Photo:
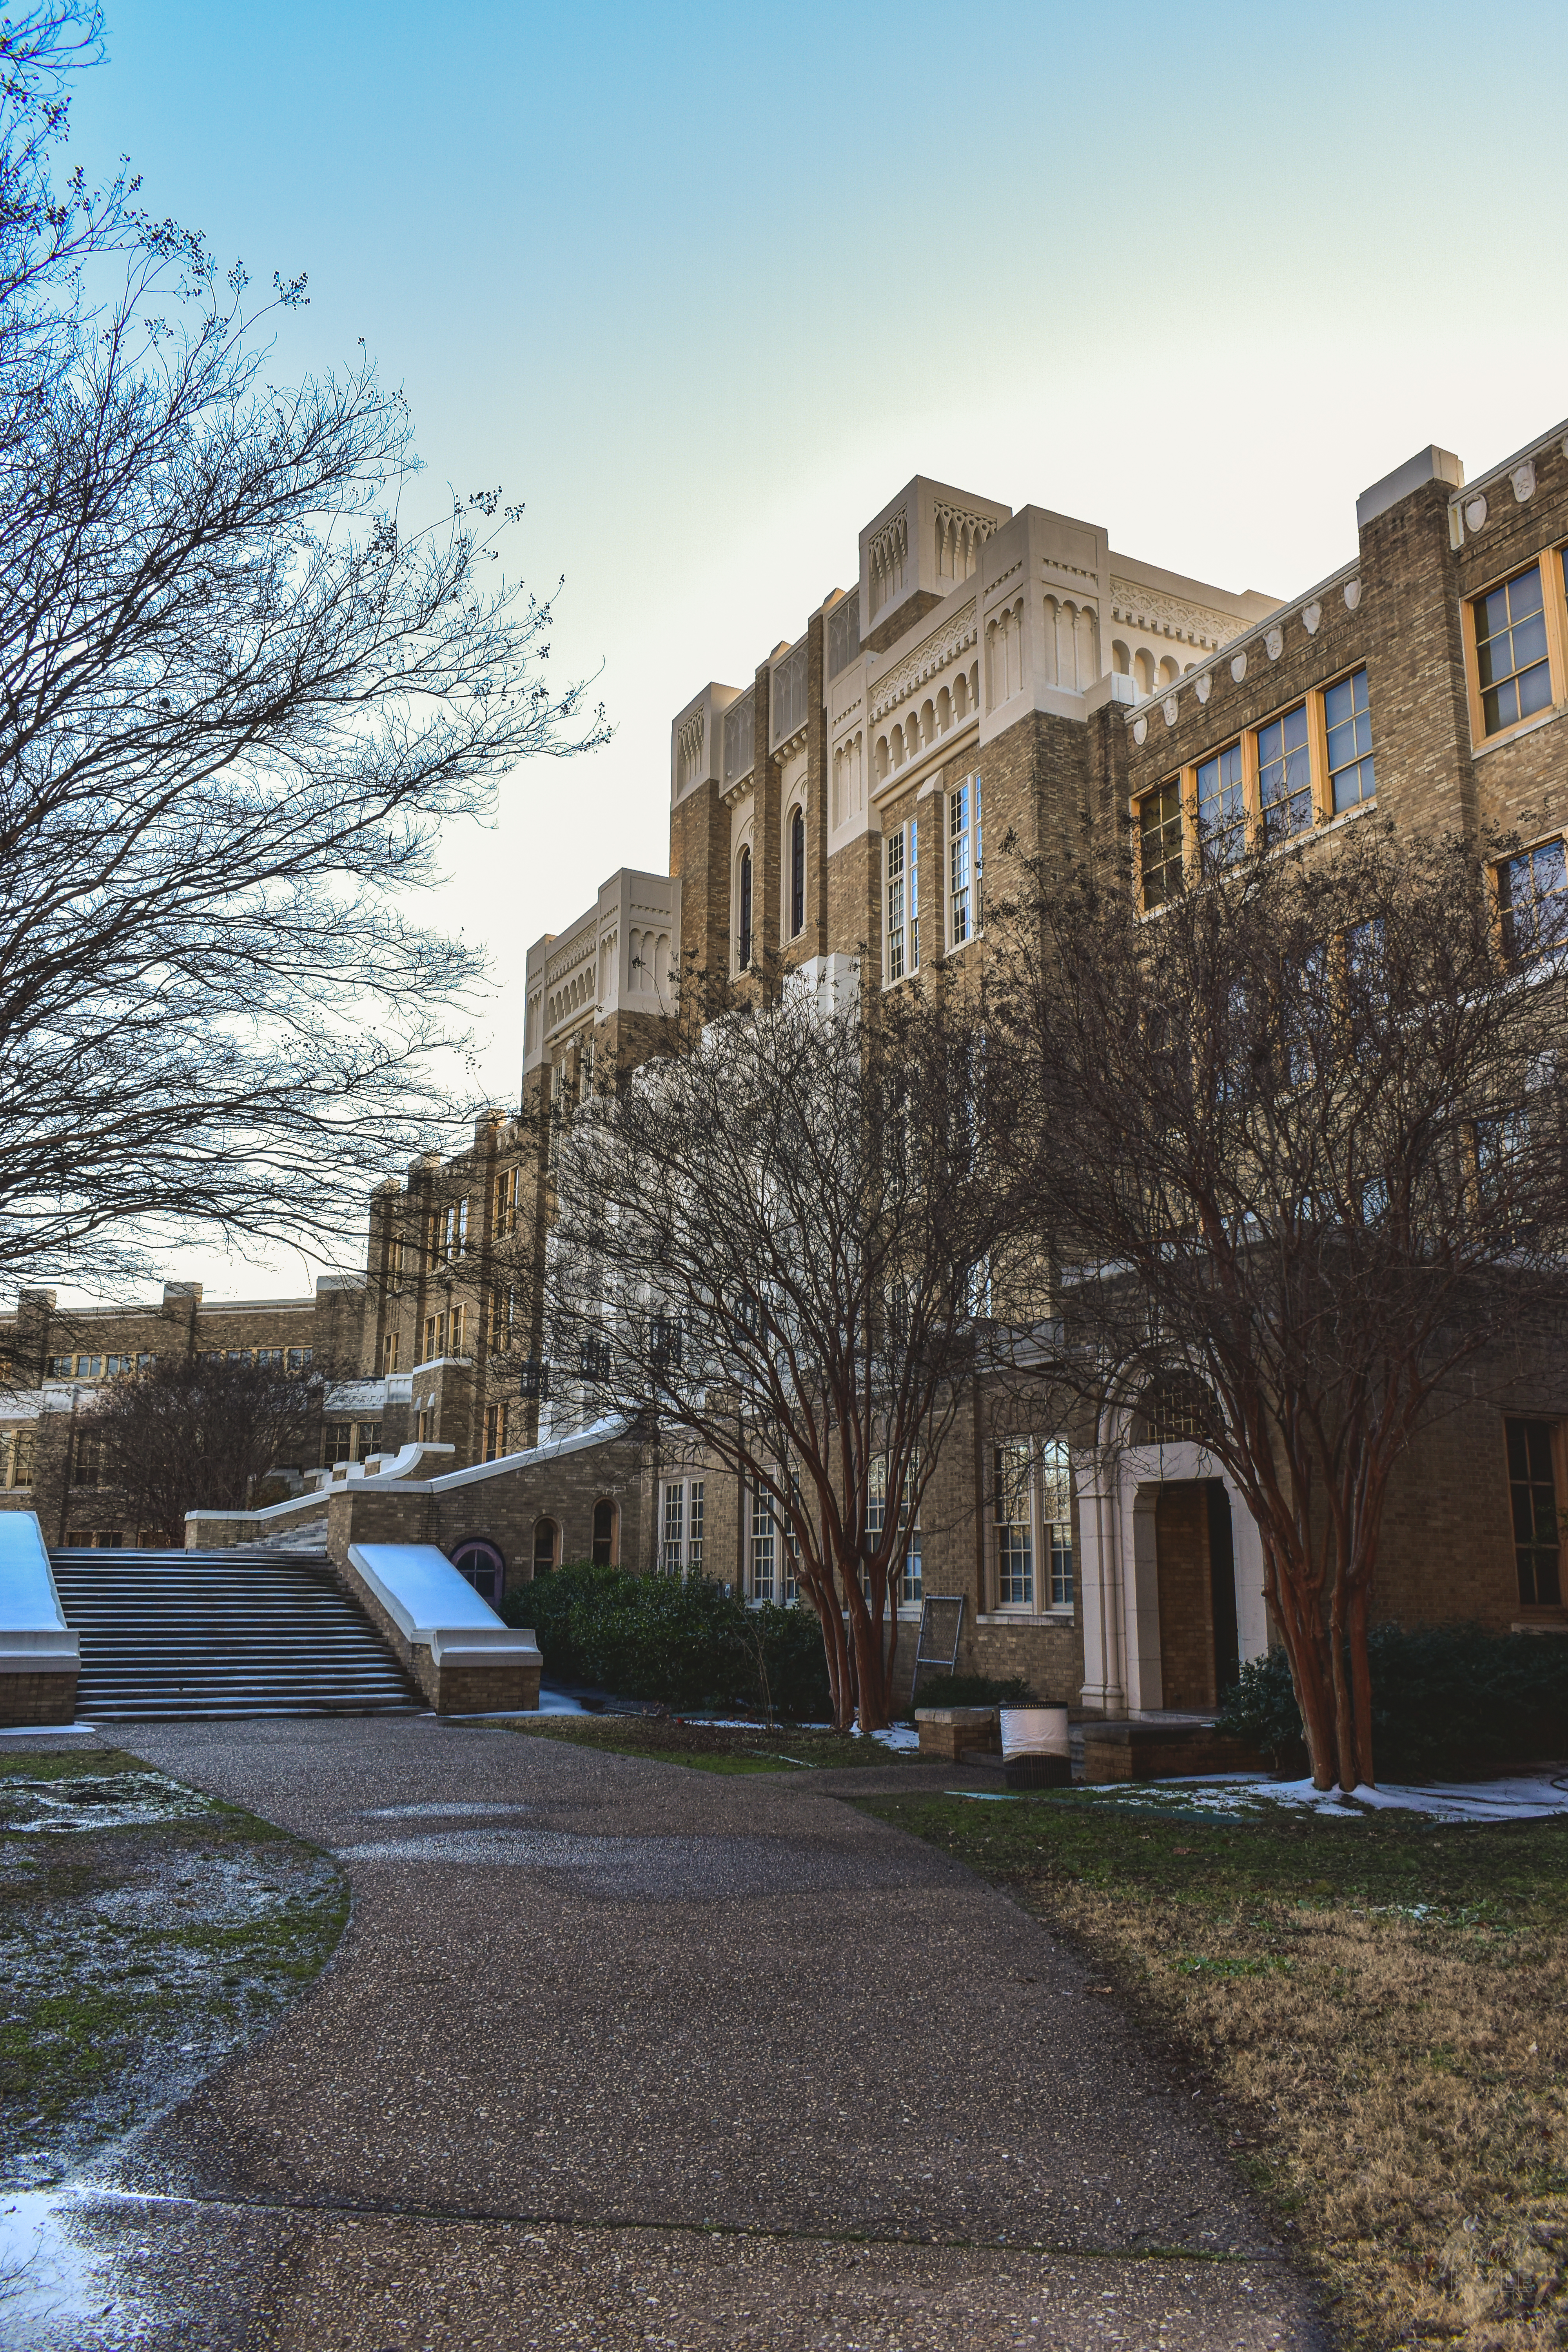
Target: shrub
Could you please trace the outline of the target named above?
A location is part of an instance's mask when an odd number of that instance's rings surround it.
[[[550,1678],[600,1688],[613,1696],[658,1701],[672,1707],[758,1707],[763,1702],[763,1671],[773,1711],[795,1719],[826,1717],[830,1700],[821,1633],[814,1612],[799,1606],[751,1608],[703,1576],[642,1575],[575,1562],[505,1593],[500,1612],[508,1623],[533,1625]]]
[[[1373,1628],[1369,1637],[1374,1758],[1380,1775],[1428,1774],[1464,1765],[1562,1755],[1568,1747],[1568,1640],[1550,1635],[1489,1633],[1471,1624],[1407,1629],[1390,1623]],[[1304,1735],[1284,1651],[1278,1648],[1247,1665],[1218,1718],[1218,1728],[1254,1743],[1278,1765],[1294,1763],[1304,1752]]]

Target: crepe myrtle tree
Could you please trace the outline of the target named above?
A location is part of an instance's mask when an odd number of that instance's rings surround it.
[[[430,1057],[458,1039],[479,956],[418,919],[444,824],[492,814],[497,780],[534,755],[567,756],[603,740],[603,719],[548,676],[552,610],[501,576],[499,538],[519,517],[493,488],[423,503],[407,405],[363,354],[342,372],[287,384],[271,380],[268,318],[299,307],[305,281],[282,281],[258,305],[240,265],[222,275],[202,238],[138,209],[135,183],[54,184],[70,72],[97,58],[97,10],[50,0],[0,26],[0,1266],[87,1279],[127,1270],[172,1227],[331,1241],[388,1159],[416,1150],[449,1107]]]
[[[985,1286],[997,1279],[1014,1221],[989,1167],[985,1058],[976,1052],[973,1013],[950,995],[894,991],[862,1009],[856,996],[787,980],[777,1003],[689,1023],[679,1050],[583,1101],[554,1141],[556,1220],[547,1255],[545,1322],[558,1373],[567,1375],[584,1411],[650,1418],[736,1473],[748,1501],[762,1497],[823,1633],[836,1724],[870,1731],[889,1722],[898,1657],[897,1580],[943,1441],[988,1348]]]
[[[1066,1348],[1056,1371],[1102,1403],[1108,1385],[1173,1384],[1210,1455],[1229,1473],[1261,1533],[1266,1600],[1288,1655],[1317,1786],[1373,1782],[1367,1618],[1391,1475],[1422,1423],[1468,1396],[1506,1396],[1563,1313],[1568,1214],[1564,1124],[1562,854],[1509,861],[1510,844],[1408,837],[1369,814],[1340,835],[1232,856],[1205,841],[1200,866],[1156,911],[1138,912],[1126,878],[1075,865],[1033,874],[991,1009],[1021,1095],[1009,1129],[1038,1231],[1059,1257]]]

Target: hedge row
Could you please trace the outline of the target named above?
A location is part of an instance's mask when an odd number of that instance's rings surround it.
[[[1468,1624],[1410,1630],[1390,1623],[1373,1628],[1369,1636],[1374,1759],[1380,1778],[1429,1774],[1468,1765],[1568,1756],[1568,1638],[1546,1634],[1493,1634]],[[1281,1769],[1297,1769],[1304,1755],[1304,1736],[1285,1653],[1277,1648],[1246,1666],[1218,1720],[1219,1728],[1249,1740]]]
[[[821,1629],[814,1612],[801,1606],[749,1606],[704,1576],[646,1576],[577,1562],[507,1591],[500,1612],[509,1623],[533,1625],[550,1680],[600,1689],[613,1696],[658,1701],[675,1708],[757,1708],[770,1702],[774,1713],[795,1721],[826,1721],[831,1708]]]

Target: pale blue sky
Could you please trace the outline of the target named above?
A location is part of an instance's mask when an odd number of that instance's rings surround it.
[[[831,587],[853,583],[858,527],[917,469],[1018,505],[1031,501],[1105,522],[1119,548],[1225,584],[1290,593],[1352,551],[1356,491],[1432,439],[1479,471],[1568,412],[1568,252],[1559,226],[1568,59],[1561,8],[1516,0],[1473,5],[1088,6],[679,8],[362,5],[110,0],[110,59],[76,99],[77,149],[91,167],[131,153],[151,207],[205,228],[220,256],[310,277],[311,307],[279,354],[283,373],[370,350],[409,394],[432,478],[465,489],[499,482],[528,503],[518,566],[542,588],[565,572],[556,659],[600,679],[618,736],[594,761],[519,774],[496,835],[452,838],[445,919],[490,940],[500,973],[486,1074],[503,1099],[517,1087],[525,946],[574,917],[617,864],[666,866],[668,719],[709,677],[742,683]],[[190,1255],[213,1287],[250,1290],[300,1280],[292,1262],[228,1270]]]

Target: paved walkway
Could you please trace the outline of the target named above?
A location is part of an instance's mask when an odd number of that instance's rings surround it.
[[[353,2352],[455,2347],[1307,2347],[1321,2341],[1310,2303],[1223,2158],[1202,2112],[1045,1928],[945,1858],[834,1800],[864,1774],[726,1777],[418,1719],[137,1727],[128,1744],[153,1763],[333,1848],[353,1876],[355,1912],[335,1964],[271,2037],[224,2068],[137,2147],[95,2217],[160,2309],[190,2315],[142,2342]]]

